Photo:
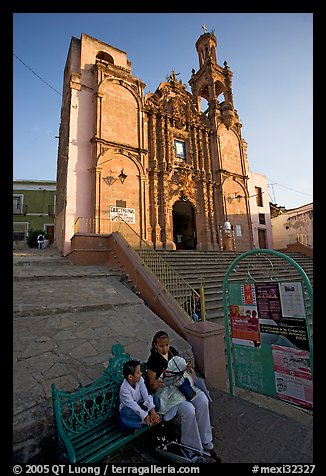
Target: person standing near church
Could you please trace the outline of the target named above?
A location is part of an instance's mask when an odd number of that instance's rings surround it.
[[[37,237],[38,250],[39,249],[43,249],[44,240],[44,236],[41,234],[40,233]]]

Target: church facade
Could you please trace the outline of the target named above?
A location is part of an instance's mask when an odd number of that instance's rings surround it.
[[[57,247],[66,255],[70,250],[70,241],[76,229],[77,220],[81,227],[80,231],[102,233],[110,229],[110,223],[119,216],[123,217],[138,234],[156,249],[184,249],[211,250],[234,249],[244,251],[260,246],[255,238],[250,202],[262,191],[267,219],[260,226],[260,236],[265,233],[265,247],[272,247],[267,188],[263,190],[252,183],[255,174],[250,174],[245,140],[241,136],[241,124],[233,102],[232,73],[225,61],[223,67],[217,63],[216,52],[217,43],[215,35],[205,30],[196,42],[199,64],[198,71],[193,70],[189,82],[191,94],[174,71],[160,84],[154,93],[144,94],[145,83],[132,75],[131,64],[124,52],[85,34],[79,39],[72,37],[65,69],[58,155],[55,236]],[[208,108],[202,110],[204,102]]]

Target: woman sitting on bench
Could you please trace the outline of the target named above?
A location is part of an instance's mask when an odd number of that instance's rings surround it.
[[[173,357],[178,355],[178,351],[173,347],[169,345],[169,337],[165,331],[159,331],[154,335],[152,343],[151,353],[147,362],[147,383],[149,390],[152,394],[160,396],[160,414],[164,415],[164,420],[168,421],[175,417],[177,414],[181,416],[181,443],[191,447],[200,451],[206,450],[210,451],[214,448],[212,440],[212,431],[209,410],[209,400],[206,394],[191,383],[191,387],[195,389],[194,394],[186,397],[174,386],[166,384],[162,376],[168,367],[169,362]],[[195,374],[190,363],[185,363],[189,374]],[[175,366],[180,366],[180,362],[174,362]],[[182,373],[187,369],[183,368]]]

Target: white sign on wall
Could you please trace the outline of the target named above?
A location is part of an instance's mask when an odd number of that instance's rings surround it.
[[[129,208],[125,208],[113,206],[110,206],[110,219],[111,221],[115,219],[117,221],[118,217],[122,217],[125,222],[135,224],[135,209]]]

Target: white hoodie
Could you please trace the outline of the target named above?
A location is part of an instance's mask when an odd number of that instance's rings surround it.
[[[190,382],[191,386],[195,391],[197,395],[201,390],[196,387],[193,383],[193,380],[190,374],[186,370],[187,365],[186,360],[179,356],[175,356],[170,359],[168,363],[167,370],[174,372],[185,372],[180,377],[176,377],[172,383],[161,388],[157,392],[158,397],[159,395],[161,405],[159,413],[163,415],[167,413],[171,408],[176,407],[175,415],[177,411],[177,406],[181,403],[186,400],[185,396],[178,390],[178,385],[182,384],[184,378],[188,378]]]

